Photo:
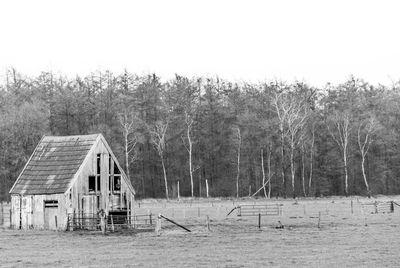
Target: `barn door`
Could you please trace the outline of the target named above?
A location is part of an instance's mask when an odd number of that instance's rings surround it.
[[[56,222],[58,219],[56,217],[58,213],[58,201],[56,200],[46,200],[44,204],[44,229],[53,230],[57,229],[58,225],[57,227],[58,223]]]

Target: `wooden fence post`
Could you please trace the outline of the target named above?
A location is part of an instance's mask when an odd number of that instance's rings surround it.
[[[1,214],[0,219],[0,225],[4,225],[4,211],[3,202],[0,202],[0,209],[1,207],[0,212],[0,216]]]
[[[57,232],[58,230],[58,226],[57,217],[55,214],[55,225]]]
[[[320,226],[321,222],[321,212],[319,212],[318,223],[318,228],[322,227]]]
[[[261,213],[259,213],[258,216],[258,228],[261,229]]]
[[[157,236],[160,236],[161,232],[161,216],[159,213],[157,218],[155,231]]]
[[[351,200],[351,214],[353,214],[353,200]]]
[[[210,231],[210,222],[209,217],[207,214],[206,221],[207,230]]]

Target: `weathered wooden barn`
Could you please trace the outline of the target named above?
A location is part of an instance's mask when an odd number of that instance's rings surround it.
[[[68,215],[95,215],[102,210],[108,215],[125,215],[129,217],[132,213],[135,191],[103,136],[99,134],[92,135],[66,136],[44,136],[39,143],[19,176],[10,191],[11,197],[11,227],[21,229],[37,228],[42,229],[67,229]]]

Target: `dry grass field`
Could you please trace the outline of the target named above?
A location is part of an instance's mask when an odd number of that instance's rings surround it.
[[[164,221],[160,237],[153,232],[118,232],[102,235],[98,232],[64,232],[0,230],[0,267],[7,267],[145,267],[344,267],[398,267],[400,263],[400,207],[396,206],[394,213],[384,213],[372,214],[368,206],[363,208],[362,204],[371,202],[377,199],[350,198],[300,199],[296,202],[292,200],[242,200],[238,201],[220,200],[173,201],[167,202],[148,200],[137,203],[136,212],[162,213],[191,229],[191,234]],[[234,213],[226,217],[227,212],[238,204],[266,203],[283,203],[283,214],[279,216],[262,217],[262,229],[258,229],[258,217],[239,217]],[[398,201],[400,197],[379,197],[378,201],[389,200]],[[278,219],[285,225],[285,229],[275,229]],[[210,232],[206,227],[206,215],[211,219]],[[321,215],[320,228],[318,228],[319,215]],[[353,199],[353,209],[350,208]]]

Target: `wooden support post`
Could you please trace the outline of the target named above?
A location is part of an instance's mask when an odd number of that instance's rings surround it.
[[[111,218],[112,232],[116,231],[115,230],[113,220],[113,215],[110,216]]]
[[[258,228],[261,229],[261,213],[259,213],[258,216]]]
[[[318,228],[321,228],[321,212],[319,212],[318,223]]]
[[[210,231],[210,222],[208,214],[206,217],[206,222],[207,230]]]
[[[394,211],[394,203],[392,200],[390,203],[390,213],[393,213]]]
[[[208,199],[209,195],[209,191],[208,180],[207,179],[205,180],[206,184],[206,196]]]
[[[378,202],[376,201],[374,203],[375,211],[376,215],[378,212]]]
[[[55,225],[57,232],[58,230],[58,226],[57,217],[55,214]]]
[[[152,214],[151,213],[149,214],[150,226],[152,226]]]

